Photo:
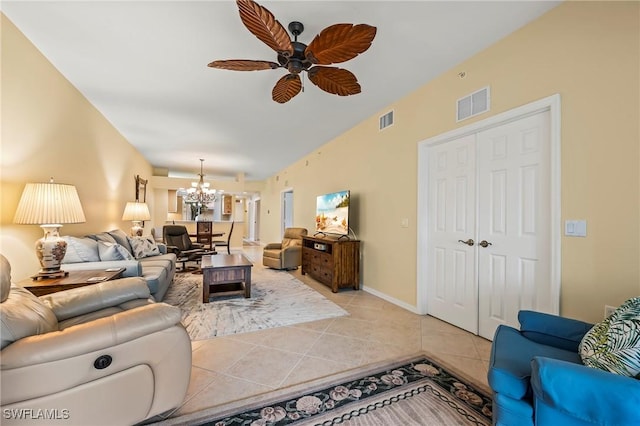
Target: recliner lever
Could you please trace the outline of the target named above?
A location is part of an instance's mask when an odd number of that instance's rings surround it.
[[[94,361],[94,367],[99,370],[104,369],[111,365],[112,361],[112,357],[109,355],[103,355],[99,357]]]

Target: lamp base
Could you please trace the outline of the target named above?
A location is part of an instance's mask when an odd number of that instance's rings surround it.
[[[46,224],[41,226],[44,232],[44,236],[35,242],[36,254],[41,265],[41,269],[37,275],[42,275],[53,274],[61,272],[60,267],[62,260],[66,254],[67,242],[59,236],[59,228],[63,225],[57,224]]]
[[[142,221],[132,221],[133,226],[131,228],[130,232],[131,236],[142,236],[143,232]]]
[[[45,279],[60,278],[67,277],[70,273],[67,271],[60,270],[56,272],[40,272],[30,277],[33,281],[43,280]]]

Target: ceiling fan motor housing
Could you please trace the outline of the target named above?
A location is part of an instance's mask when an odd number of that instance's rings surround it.
[[[287,68],[291,73],[298,74],[303,71],[309,69],[312,65],[311,61],[308,60],[305,55],[305,50],[307,46],[303,43],[295,41],[291,42],[293,49],[293,55],[288,58],[282,55],[278,55],[278,61],[282,66]]]

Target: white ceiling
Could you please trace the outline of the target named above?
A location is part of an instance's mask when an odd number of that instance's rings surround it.
[[[199,158],[205,158],[205,174],[210,177],[233,177],[244,172],[247,180],[260,180],[270,176],[374,114],[382,112],[385,107],[554,7],[560,2],[402,1],[260,1],[286,27],[290,21],[299,20],[306,26],[298,40],[308,44],[319,31],[335,22],[366,23],[377,27],[377,35],[370,49],[353,60],[337,65],[354,72],[363,88],[360,95],[340,97],[323,92],[305,79],[305,91],[284,105],[271,101],[271,89],[279,78],[287,72],[283,69],[248,72],[239,72],[207,68],[207,63],[217,59],[256,59],[276,61],[275,53],[250,33],[241,22],[235,1],[2,1],[2,11],[58,69],[144,156],[155,167],[169,169],[171,176],[192,176],[199,172]]]

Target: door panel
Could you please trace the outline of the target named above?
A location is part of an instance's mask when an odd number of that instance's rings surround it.
[[[509,324],[517,327],[517,314],[520,309],[551,310],[550,299],[550,226],[549,113],[544,112],[478,133],[478,227],[477,240],[492,243],[485,248],[478,246],[479,333],[483,337],[492,338],[496,327],[500,324]]]
[[[429,154],[429,170],[428,259],[428,291],[432,296],[428,301],[428,310],[430,314],[472,332],[477,334],[477,281],[475,271],[475,248],[457,241],[461,240],[466,241],[475,237],[475,217],[476,213],[475,190],[475,136],[472,135],[432,147]]]

